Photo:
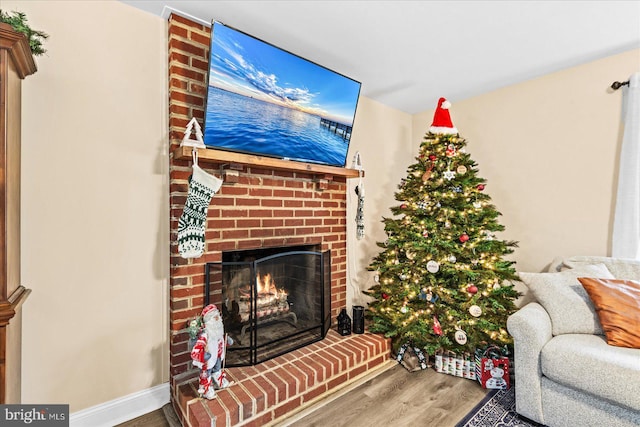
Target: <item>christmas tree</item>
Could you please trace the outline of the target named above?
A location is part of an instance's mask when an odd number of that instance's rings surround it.
[[[466,143],[452,124],[446,99],[440,98],[433,123],[421,144],[416,162],[407,169],[407,176],[399,185],[395,197],[400,204],[391,208],[394,218],[383,218],[387,240],[377,244],[383,249],[373,260],[368,269],[374,271],[376,284],[364,292],[375,299],[368,304],[367,317],[372,320],[368,329],[392,338],[394,350],[407,342],[431,355],[440,350],[448,350],[456,353],[471,352],[484,344],[506,345],[512,342],[506,330],[506,318],[515,311],[514,301],[519,295],[510,280],[517,279],[513,261],[503,259],[517,246],[516,242],[500,240],[494,234],[505,229],[498,221],[499,213],[485,190],[486,180],[478,176],[477,165],[465,150]]]

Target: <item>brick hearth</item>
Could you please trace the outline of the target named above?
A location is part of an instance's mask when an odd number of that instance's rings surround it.
[[[191,365],[186,327],[188,321],[201,313],[204,303],[205,263],[222,261],[222,251],[307,245],[313,245],[321,251],[331,251],[331,317],[334,322],[339,311],[346,306],[347,263],[346,254],[346,176],[318,177],[306,171],[275,170],[267,167],[242,164],[231,165],[209,159],[198,163],[204,170],[221,178],[222,169],[233,167],[238,174],[233,181],[225,182],[211,202],[208,212],[206,235],[207,247],[201,258],[185,260],[178,255],[177,224],[187,197],[191,161],[176,159],[174,153],[179,146],[188,122],[194,117],[203,125],[210,35],[207,27],[173,14],[168,23],[169,94],[170,238],[170,374],[173,406],[185,425],[200,426],[263,425],[332,391],[385,361],[390,355],[388,340],[369,334],[342,337],[332,331],[321,341],[255,366],[228,369],[229,376],[236,382],[230,389],[220,391],[217,400],[207,401],[195,398],[195,379],[197,372]]]
[[[342,337],[332,330],[324,340],[278,357],[253,367],[227,368],[228,377],[235,382],[230,388],[218,391],[217,397],[210,401],[196,397],[197,379],[192,379],[175,384],[173,397],[177,404],[179,416],[184,426],[195,426],[220,427],[240,425],[249,426],[264,426],[314,402],[319,399],[366,374],[370,370],[380,365],[389,359],[389,343],[378,335],[366,334]]]

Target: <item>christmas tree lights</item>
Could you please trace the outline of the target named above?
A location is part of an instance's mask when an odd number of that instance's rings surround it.
[[[506,330],[506,318],[515,311],[514,301],[519,295],[510,281],[516,279],[514,262],[504,259],[517,246],[516,242],[497,239],[496,233],[505,229],[498,221],[500,214],[485,191],[487,181],[478,176],[477,165],[466,151],[467,142],[459,136],[449,117],[448,102],[441,98],[432,124],[422,143],[415,163],[408,167],[407,176],[399,185],[395,197],[399,204],[391,208],[394,218],[383,218],[387,240],[377,244],[383,250],[374,258],[369,267],[374,273],[375,285],[364,292],[375,299],[368,305],[367,316],[371,321],[369,330],[391,337],[395,351],[406,342],[432,355],[441,349],[457,353],[473,352],[475,348],[487,343],[502,345],[511,343],[511,338]]]

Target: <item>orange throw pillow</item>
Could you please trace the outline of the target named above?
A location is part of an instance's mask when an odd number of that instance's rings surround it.
[[[621,347],[640,348],[640,282],[631,280],[586,278],[578,278],[592,300],[609,345]]]

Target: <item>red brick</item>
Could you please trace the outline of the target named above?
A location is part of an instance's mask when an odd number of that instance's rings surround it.
[[[217,424],[212,423],[212,418],[204,407],[202,401],[197,401],[189,405],[188,412],[189,416],[188,417],[190,425],[195,427],[215,425]]]
[[[228,390],[220,390],[217,393],[216,401],[217,400],[222,403],[222,405],[226,408],[226,412],[229,418],[230,425],[237,425],[240,420],[240,409],[237,402],[235,400],[231,395]]]
[[[301,406],[303,401],[301,396],[296,398],[281,405],[274,409],[274,418],[277,419],[295,410]]]
[[[266,392],[257,386],[257,384],[252,380],[248,380],[243,382],[243,386],[247,389],[248,393],[252,396],[255,401],[255,405],[256,415],[262,412],[267,408],[267,403]]]
[[[276,404],[276,387],[264,378],[257,377],[252,380],[257,384],[257,386],[264,391],[266,399],[266,404],[268,408]]]
[[[304,403],[306,403],[321,395],[322,394],[327,391],[327,384],[323,384],[319,386],[304,394],[302,398]]]
[[[287,399],[287,386],[286,382],[272,371],[267,371],[269,372],[265,372],[263,376],[273,385],[276,391],[276,395],[275,396],[276,400],[276,404],[279,404]]]

